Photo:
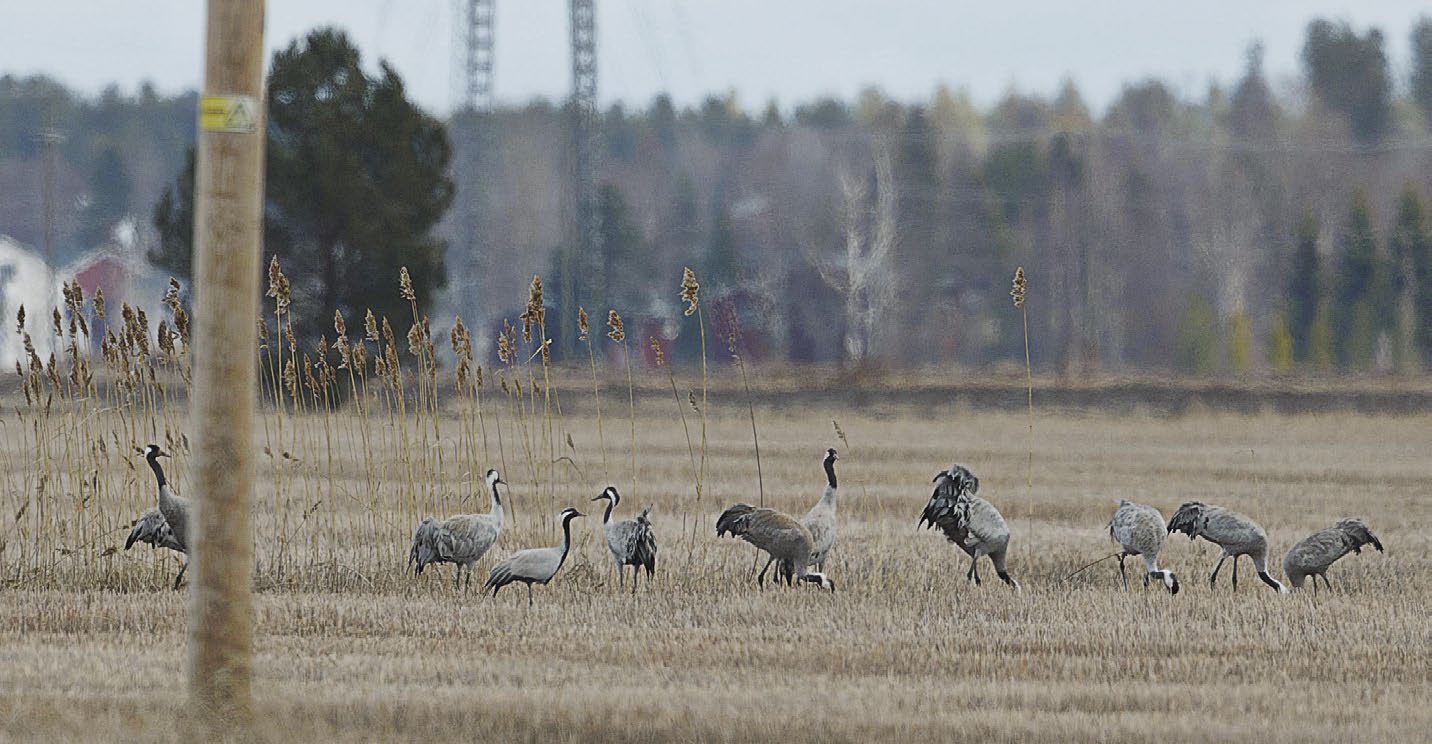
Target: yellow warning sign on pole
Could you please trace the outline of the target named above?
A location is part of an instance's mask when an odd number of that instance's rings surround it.
[[[259,103],[254,97],[245,95],[202,95],[199,104],[199,127],[201,131],[218,132],[251,133],[257,131],[259,115]]]

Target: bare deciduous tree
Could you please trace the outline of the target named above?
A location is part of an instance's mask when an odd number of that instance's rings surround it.
[[[893,296],[892,250],[897,242],[896,197],[889,146],[879,145],[874,154],[874,188],[873,201],[867,179],[854,176],[848,167],[841,166],[838,175],[841,191],[841,218],[844,255],[834,261],[827,259],[808,241],[803,244],[808,259],[824,282],[843,297],[845,328],[843,348],[846,362],[857,366],[865,364],[873,354],[872,348],[878,323],[890,308]]]

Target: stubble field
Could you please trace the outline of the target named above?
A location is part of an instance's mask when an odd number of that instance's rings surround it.
[[[689,450],[675,401],[653,395],[637,408],[635,489],[631,479],[631,432],[624,401],[606,402],[601,440],[592,412],[572,401],[547,435],[545,416],[440,414],[414,426],[341,414],[267,418],[259,438],[274,445],[262,462],[256,524],[258,609],[255,688],[264,738],[357,741],[988,741],[1412,741],[1431,729],[1432,631],[1428,586],[1432,416],[1193,414],[1179,417],[1043,412],[1034,420],[1032,488],[1025,485],[1029,439],[1026,416],[957,408],[845,407],[757,408],[765,502],[799,515],[820,496],[822,449],[839,448],[841,537],[827,571],[840,587],[834,596],[811,587],[757,589],[755,548],[714,535],[715,516],[725,504],[761,499],[745,406],[712,404],[704,494],[696,501],[692,462],[700,469],[699,420],[686,408],[696,454]],[[183,702],[182,645],[186,595],[167,589],[180,561],[167,551],[121,550],[130,520],[154,501],[154,483],[143,463],[116,440],[91,472],[66,473],[57,456],[35,456],[9,419],[1,518],[15,517],[0,558],[0,738],[17,741],[172,739]],[[1226,566],[1216,589],[1206,583],[1218,549],[1175,535],[1161,561],[1180,575],[1185,590],[1173,598],[1159,586],[1123,592],[1111,559],[1066,580],[1074,569],[1114,550],[1104,527],[1118,497],[1154,504],[1168,516],[1183,500],[1198,499],[1244,511],[1267,528],[1275,566],[1293,542],[1348,515],[1365,517],[1387,547],[1336,563],[1332,593],[1279,596],[1257,581],[1245,558],[1235,594]],[[479,479],[487,464],[504,469],[515,520],[475,575],[512,550],[560,542],[555,512],[571,504],[591,515],[576,522],[575,553],[530,609],[521,587],[493,597],[453,590],[451,565],[415,578],[404,565],[412,528],[422,515],[488,510]],[[933,532],[915,529],[935,472],[954,461],[968,465],[1012,526],[1010,569],[1024,589],[1015,594],[983,566],[984,586],[966,584],[967,558]],[[622,517],[651,502],[660,548],[657,579],[632,596],[617,589],[592,499],[608,481],[623,491]],[[50,482],[50,514],[36,518],[35,480]],[[53,483],[107,483],[82,500]],[[168,464],[181,493],[188,493],[182,454]],[[84,442],[83,420],[47,424]],[[540,452],[571,458],[543,465]]]

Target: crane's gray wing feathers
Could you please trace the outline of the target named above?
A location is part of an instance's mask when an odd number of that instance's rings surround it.
[[[1349,551],[1342,532],[1335,527],[1318,531],[1307,537],[1292,547],[1285,556],[1283,563],[1285,575],[1320,573]]]
[[[964,548],[968,530],[967,504],[953,479],[946,473],[941,473],[936,479],[936,485],[921,517],[919,525],[940,529],[949,541]]]
[[[519,551],[495,565],[489,575],[485,588],[500,587],[518,580],[545,584],[554,576],[562,561],[561,548],[534,548]]]
[[[1152,507],[1121,500],[1109,524],[1110,537],[1129,553],[1157,556],[1167,535],[1167,528],[1158,510]]]
[[[159,504],[159,510],[168,524],[174,539],[181,545],[187,546],[187,530],[188,516],[193,509],[188,499],[174,495],[168,487],[164,485],[161,489]]]
[[[1236,554],[1260,552],[1266,548],[1266,534],[1260,526],[1245,515],[1220,507],[1212,507],[1206,511],[1201,533],[1205,538]]]
[[[1320,574],[1335,562],[1350,552],[1360,552],[1361,547],[1370,544],[1382,552],[1381,543],[1365,524],[1358,520],[1343,520],[1334,526],[1314,533],[1293,546],[1286,554],[1283,563],[1285,574],[1294,575]]]
[[[649,576],[653,574],[656,566],[657,546],[654,531],[648,517],[651,507],[647,506],[632,523],[634,527],[628,539],[628,548],[629,564],[645,568]]]
[[[143,513],[136,522],[125,543],[125,550],[129,549],[137,542],[147,543],[155,548],[164,547],[181,553],[186,552],[184,546],[177,540],[162,513],[156,508],[151,508]]]
[[[489,515],[479,514],[466,514],[452,517],[444,521],[442,525],[447,537],[439,543],[440,556],[446,561],[460,563],[475,563],[494,545],[499,533],[497,526]]]
[[[1204,513],[1206,506],[1200,502],[1194,501],[1182,504],[1168,522],[1166,528],[1169,533],[1180,532],[1187,534],[1190,540],[1202,534],[1206,520]]]
[[[811,537],[809,531],[792,517],[772,509],[740,503],[727,508],[719,517],[717,525],[718,536],[729,534],[739,537],[751,544],[775,556],[786,558],[803,552],[802,561],[808,561],[811,547]]]
[[[967,495],[962,515],[967,533],[965,544],[972,546],[978,544],[994,545],[1002,541],[1007,541],[1009,534],[1007,525],[1001,514],[991,503],[977,496]]]
[[[413,536],[408,563],[415,566],[415,574],[421,574],[427,565],[451,560],[452,548],[452,536],[442,524],[432,517],[427,517],[419,525]]]
[[[1370,544],[1379,552],[1384,552],[1383,546],[1380,541],[1367,525],[1359,519],[1347,519],[1339,522],[1335,527],[1342,531],[1350,550],[1360,553],[1362,547]]]

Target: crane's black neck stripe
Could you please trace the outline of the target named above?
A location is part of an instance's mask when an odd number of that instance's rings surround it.
[[[616,502],[616,498],[607,499],[608,503],[605,509],[603,520],[603,524],[609,523],[612,512]]]
[[[148,463],[155,474],[158,487],[164,487],[167,483],[167,481],[161,465],[159,463],[157,457],[157,452],[150,452],[145,456]]]
[[[827,475],[829,488],[837,489],[837,480],[834,468],[835,457],[829,454],[824,460],[824,468]]]

